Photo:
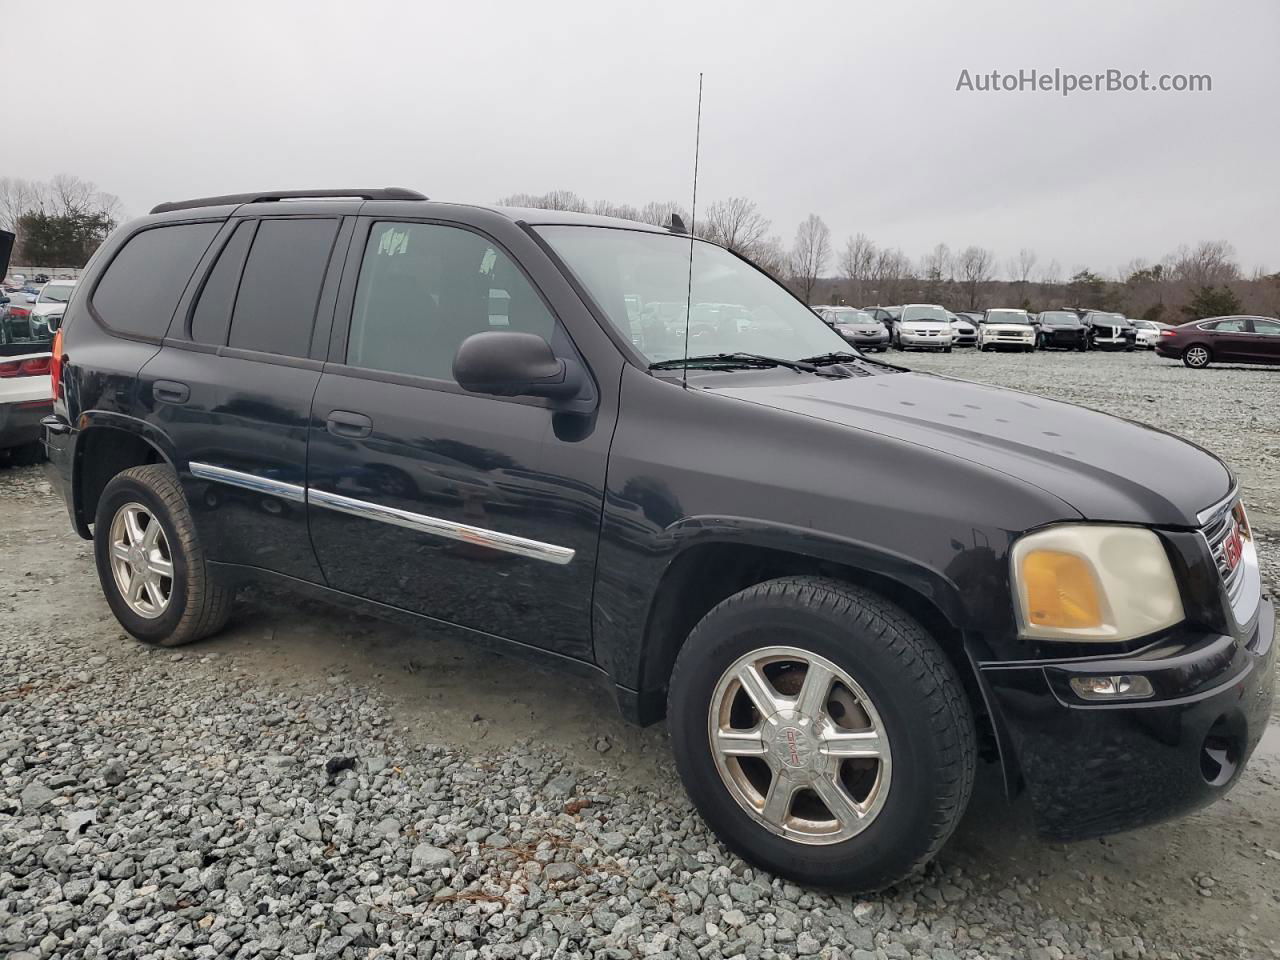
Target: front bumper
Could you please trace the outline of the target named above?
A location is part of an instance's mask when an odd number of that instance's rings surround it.
[[[859,334],[849,335],[842,334],[843,338],[850,344],[857,347],[882,348],[887,347],[890,339],[887,333],[879,333],[881,334],[863,335]]]
[[[1069,330],[1053,330],[1042,333],[1042,345],[1048,348],[1078,348],[1087,342],[1087,338],[1084,328]]]
[[[899,332],[898,339],[899,345],[905,348],[921,348],[942,349],[952,346],[953,341],[950,334],[934,335],[904,332]]]
[[[980,664],[1004,744],[1013,751],[1041,834],[1051,840],[1082,839],[1137,827],[1177,816],[1216,800],[1234,785],[1269,722],[1274,688],[1275,612],[1270,598],[1263,597],[1255,624],[1241,637],[1211,635],[1187,638],[1185,643],[1153,653],[1079,661]],[[1150,699],[1120,703],[1085,702],[1075,694],[1069,682],[1074,675],[1145,675],[1155,690]]]
[[[27,400],[0,403],[0,449],[20,446],[40,440],[42,431],[40,420],[52,412],[52,399],[32,399]]]

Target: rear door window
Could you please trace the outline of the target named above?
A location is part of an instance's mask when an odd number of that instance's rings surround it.
[[[159,338],[165,335],[179,300],[199,260],[220,228],[222,223],[202,222],[167,225],[144,230],[130,238],[108,266],[93,292],[91,306],[98,318],[111,330],[128,335]]]
[[[232,316],[228,346],[235,348],[298,357],[308,355],[318,299],[339,223],[338,219],[264,219],[259,225],[241,278]]]
[[[208,275],[192,316],[190,335],[193,341],[220,346],[225,345],[236,295],[246,254],[256,226],[254,221],[241,222],[222,250],[213,269]]]

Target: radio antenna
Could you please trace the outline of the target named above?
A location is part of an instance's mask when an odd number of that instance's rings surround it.
[[[700,148],[701,103],[702,97],[703,75],[700,71],[698,82],[697,115],[695,134],[695,150],[689,234],[689,257],[687,283],[686,314],[686,324],[684,342],[684,358],[687,362],[689,356],[689,338],[691,319],[691,295],[696,219],[696,208],[698,165]],[[682,387],[687,389],[688,362],[682,365]]]

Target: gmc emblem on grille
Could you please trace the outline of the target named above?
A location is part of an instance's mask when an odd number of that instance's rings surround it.
[[[1222,545],[1222,553],[1227,572],[1234,571],[1241,559],[1243,551],[1243,538],[1238,521],[1233,517],[1231,521],[1231,528]]]

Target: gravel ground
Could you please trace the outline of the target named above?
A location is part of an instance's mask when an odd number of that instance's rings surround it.
[[[1139,958],[1280,956],[1280,809],[1280,744],[1270,740],[1230,797],[1177,823],[1076,845],[1043,845],[1031,836],[1022,804],[1008,805],[985,775],[961,830],[925,875],[871,900],[803,890],[753,870],[720,847],[690,809],[671,770],[662,728],[628,729],[601,689],[401,627],[249,590],[228,632],[180,651],[151,650],[123,636],[99,594],[88,545],[69,532],[64,511],[36,469],[0,471],[0,956],[31,957],[527,957],[792,958]],[[1280,396],[1280,371],[1216,369],[1195,374],[1145,355],[977,355],[905,357],[910,366],[1011,385],[1083,403],[1183,433],[1227,457],[1246,485],[1273,583],[1280,535],[1280,435],[1264,404]]]

